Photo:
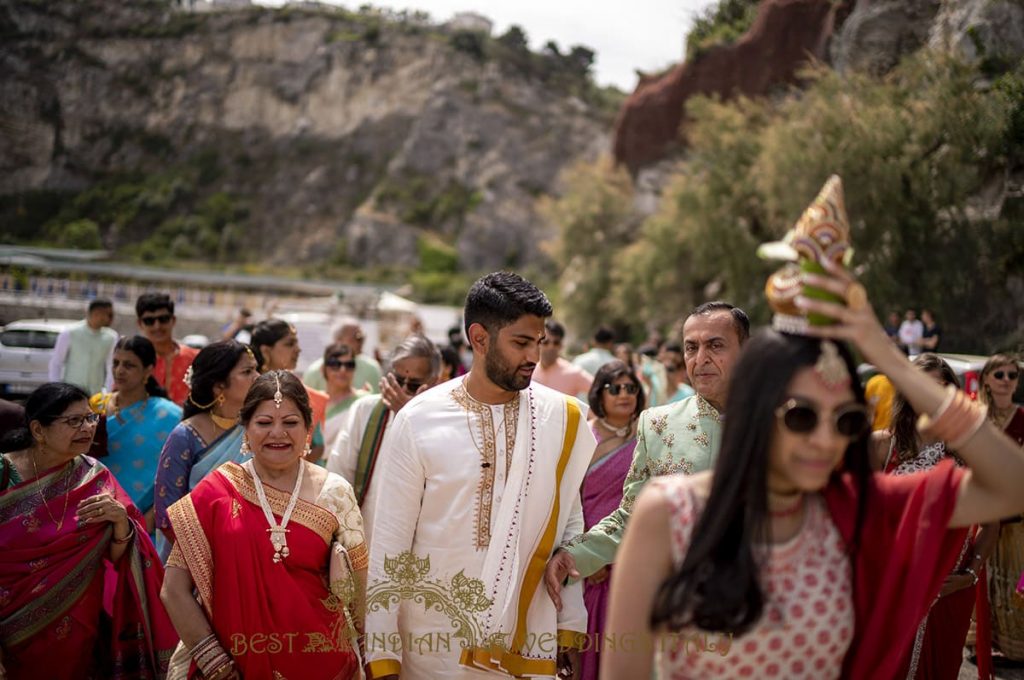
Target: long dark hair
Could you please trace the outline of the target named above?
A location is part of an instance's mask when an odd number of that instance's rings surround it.
[[[660,587],[651,618],[652,626],[664,625],[674,631],[693,625],[705,630],[742,635],[761,618],[765,599],[759,581],[760,568],[754,554],[754,544],[770,541],[767,484],[769,458],[776,421],[775,411],[785,398],[791,380],[798,370],[815,364],[821,352],[820,340],[765,330],[746,343],[730,380],[721,446],[714,472],[709,499],[695,526],[684,562]],[[866,433],[847,447],[842,468],[855,474],[860,492],[855,537],[859,538],[870,471],[868,461],[868,437]],[[857,401],[864,404],[864,394],[856,378],[856,366],[848,349],[838,342],[839,352],[853,380],[851,386]]]
[[[44,426],[49,426],[73,404],[83,401],[88,402],[89,398],[88,394],[77,386],[62,382],[50,382],[40,386],[31,393],[24,404],[24,422],[19,426],[0,435],[0,452],[10,452],[23,450],[32,446],[34,442],[29,425],[33,421],[38,421]]]
[[[132,352],[140,361],[143,367],[154,367],[156,362],[156,351],[150,340],[142,335],[122,336],[115,345],[115,351],[121,350]],[[167,398],[169,394],[159,385],[152,373],[144,385],[148,396]]]
[[[261,353],[260,346],[272,346],[290,333],[295,332],[294,327],[286,321],[279,319],[267,319],[258,323],[254,328],[251,335],[251,346],[257,362],[257,368],[261,373],[269,370],[267,363],[269,359]]]
[[[189,395],[183,407],[183,420],[211,409],[216,399],[213,389],[217,383],[226,383],[231,372],[243,356],[250,352],[247,346],[235,340],[223,340],[212,343],[201,349],[193,361],[191,369],[192,374]]]
[[[600,418],[606,417],[603,401],[603,394],[605,385],[610,384],[621,377],[628,377],[637,390],[636,406],[632,418],[637,418],[645,406],[645,396],[640,382],[632,368],[623,361],[616,359],[605,363],[599,368],[595,375],[588,393],[588,401],[591,411]]]
[[[910,460],[916,456],[921,446],[921,440],[917,430],[916,423],[918,415],[902,393],[898,392],[893,397],[892,412],[893,416],[891,430],[894,441],[894,451],[900,461]],[[945,360],[933,353],[924,353],[917,356],[912,363],[923,372],[938,370],[945,383],[959,388],[960,384],[956,374]]]

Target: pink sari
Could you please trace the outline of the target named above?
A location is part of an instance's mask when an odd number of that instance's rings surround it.
[[[141,514],[107,468],[87,455],[82,456],[0,493],[0,635],[8,677],[59,680],[77,678],[151,679],[165,676],[170,655],[178,639],[159,598],[164,569],[146,532]],[[116,565],[107,560],[113,530],[111,524],[78,524],[75,511],[79,502],[104,491],[112,494],[127,507],[136,535]],[[63,511],[63,522],[59,531],[50,513],[59,521]]]
[[[624,481],[631,465],[637,440],[633,437],[592,464],[588,470],[582,486],[582,504],[586,531],[597,524],[619,506],[622,498]],[[588,615],[587,635],[590,641],[581,655],[581,680],[597,680],[600,655],[595,643],[602,638],[606,623],[606,611],[610,585],[610,572],[605,580],[596,584],[584,582],[584,600]]]

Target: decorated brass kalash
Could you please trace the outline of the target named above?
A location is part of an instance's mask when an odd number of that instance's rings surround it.
[[[826,260],[845,268],[854,254],[850,242],[850,228],[846,212],[841,178],[834,174],[827,181],[818,195],[782,240],[761,245],[757,252],[762,259],[787,261],[786,265],[771,275],[767,282],[765,291],[769,304],[774,311],[773,326],[777,331],[800,334],[810,325],[828,325],[835,322],[829,317],[813,313],[806,314],[796,306],[795,299],[800,296],[843,303],[842,298],[830,292],[805,285],[800,278],[805,273],[828,274],[823,264]]]

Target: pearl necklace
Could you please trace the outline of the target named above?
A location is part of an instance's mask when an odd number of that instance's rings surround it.
[[[291,494],[280,524],[275,521],[274,515],[266,496],[262,481],[256,471],[253,461],[251,459],[242,465],[253,477],[258,498],[262,510],[270,527],[267,531],[271,534],[270,541],[274,548],[273,563],[279,563],[290,554],[286,537],[289,530],[286,528],[292,513],[297,503],[303,478],[304,466],[303,462],[299,460],[299,467],[294,488]]]
[[[623,438],[631,431],[632,422],[627,423],[626,425],[620,428],[616,428],[611,425],[603,418],[599,418],[599,422],[603,427],[612,432],[618,437]]]

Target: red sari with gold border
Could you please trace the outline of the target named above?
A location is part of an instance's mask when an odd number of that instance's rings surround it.
[[[0,642],[3,648],[3,663],[11,680],[26,678],[51,680],[97,678],[122,680],[160,678],[166,674],[168,661],[178,638],[159,598],[164,569],[147,534],[141,514],[107,468],[89,456],[79,456],[68,463],[0,492]],[[108,560],[112,531],[110,523],[90,524],[77,522],[76,509],[80,501],[106,491],[125,504],[136,535],[115,565]]]
[[[186,496],[167,509],[177,543],[168,566],[174,564],[179,551],[195,583],[202,606],[220,642],[233,657],[242,677],[281,680],[348,680],[360,667],[346,635],[346,623],[343,611],[328,589],[328,569],[332,539],[339,522],[330,510],[299,499],[288,525],[289,557],[275,564],[267,520],[260,506],[252,478],[244,468],[230,461],[209,475]],[[287,505],[289,493],[265,485],[266,496],[279,522]],[[189,677],[198,676],[193,664]]]

